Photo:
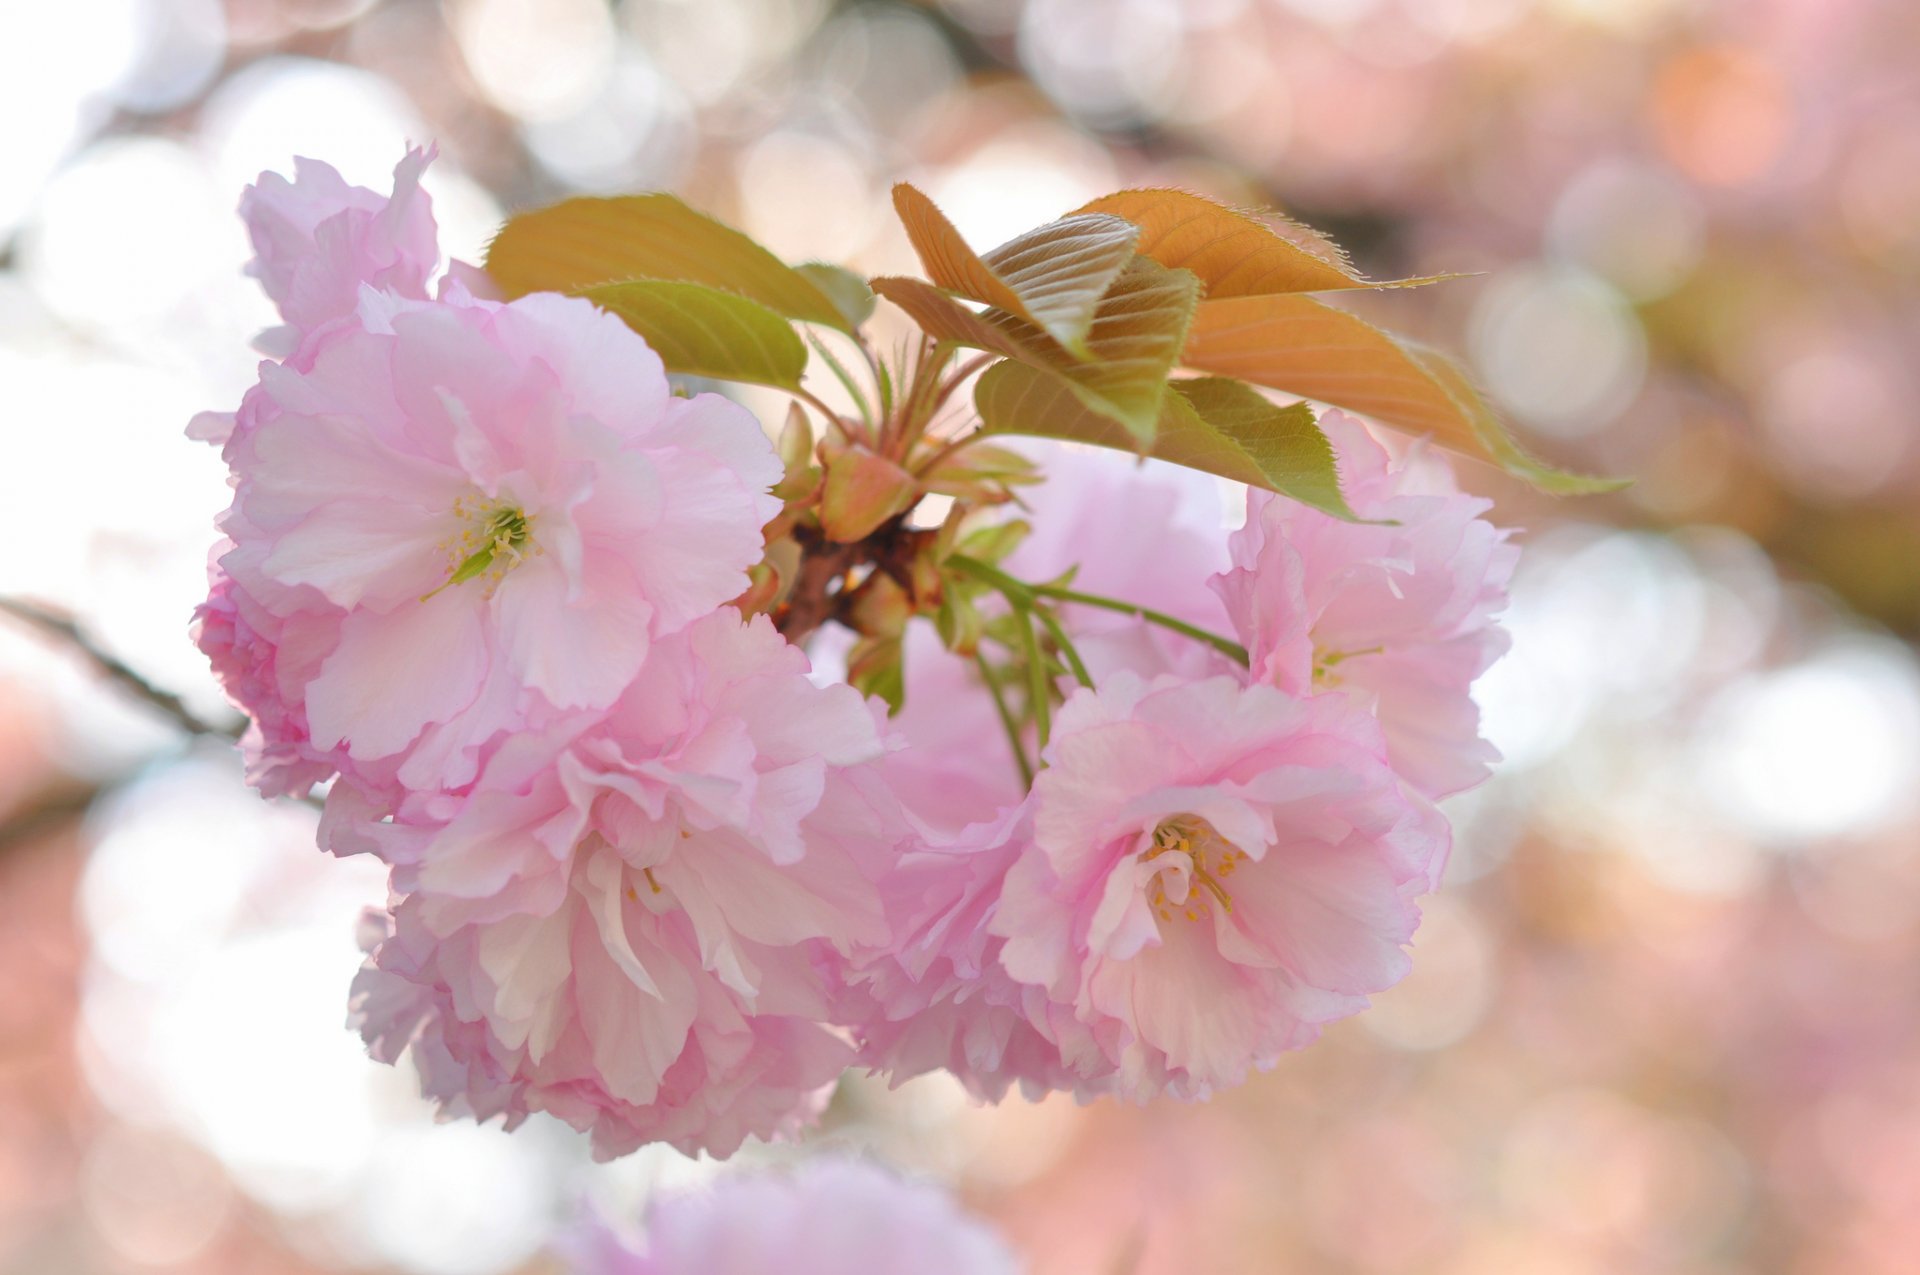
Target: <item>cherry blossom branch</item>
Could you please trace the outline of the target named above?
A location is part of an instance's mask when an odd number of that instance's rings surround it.
[[[830,544],[816,534],[808,535],[804,528],[795,528],[794,537],[801,547],[801,561],[787,601],[774,611],[775,626],[789,642],[799,646],[817,628],[835,615],[840,596],[829,592],[831,584],[861,562],[861,547],[856,544]]]
[[[76,650],[112,682],[157,710],[187,734],[228,739],[237,738],[243,728],[237,725],[217,726],[207,722],[191,710],[178,695],[154,685],[131,667],[98,644],[73,618],[41,605],[0,595],[0,610],[29,627]]]

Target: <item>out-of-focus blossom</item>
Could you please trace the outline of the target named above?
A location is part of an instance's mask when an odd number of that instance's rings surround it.
[[[1008,872],[991,932],[1007,940],[1001,960],[1014,979],[1045,988],[1089,1030],[1089,1040],[1065,1043],[1066,1062],[1084,1076],[1110,1065],[1115,1091],[1140,1101],[1164,1092],[1196,1098],[1267,1067],[1404,976],[1418,912],[1413,900],[1436,882],[1449,845],[1447,824],[1427,803],[1407,794],[1389,767],[1378,724],[1343,696],[1301,698],[1225,676],[1194,682],[1119,674],[1070,698],[1056,720],[1046,768],[1035,781],[1034,841]]]
[[[944,648],[931,622],[919,620],[909,623],[904,640],[905,697],[902,708],[889,723],[905,745],[885,760],[888,781],[904,805],[933,832],[948,835],[1020,802],[1025,793],[1005,734],[990,697],[971,661]]]
[[[1337,448],[1346,495],[1355,512],[1375,525],[1342,521],[1271,492],[1251,492],[1246,526],[1232,537],[1233,567],[1213,580],[1252,659],[1251,676],[1299,696],[1333,689],[1353,696],[1380,718],[1395,768],[1418,790],[1437,798],[1483,781],[1498,754],[1479,734],[1479,713],[1470,694],[1471,683],[1508,647],[1507,634],[1495,625],[1518,554],[1504,532],[1481,518],[1491,502],[1460,494],[1443,460],[1428,453],[1394,462],[1354,417],[1328,410],[1321,424]]]
[[[267,796],[302,795],[333,775],[333,765],[313,756],[300,696],[283,693],[279,666],[283,651],[296,666],[300,659],[300,643],[288,641],[288,625],[233,584],[216,566],[211,570],[212,582],[208,599],[195,612],[194,637],[232,699],[249,709],[248,725],[240,741],[250,784]],[[213,551],[216,558],[231,546],[224,542]],[[300,627],[301,616],[294,616],[293,628]]]
[[[266,172],[243,193],[240,208],[256,253],[246,268],[276,305],[287,326],[264,335],[260,346],[269,353],[289,355],[303,337],[328,323],[354,314],[363,284],[412,300],[427,298],[427,282],[440,256],[430,198],[419,188],[420,177],[435,156],[432,147],[411,150],[396,167],[391,198],[347,183],[331,165],[310,158],[296,158],[294,181]]]
[[[357,320],[320,334],[308,368],[263,364],[258,410],[228,445],[237,494],[221,525],[234,544],[218,562],[229,586],[301,638],[297,652],[276,651],[270,700],[239,700],[250,714],[306,724],[311,754],[371,781],[428,789],[471,781],[480,748],[499,732],[530,727],[557,710],[605,708],[633,679],[653,637],[678,629],[737,593],[761,551],[760,527],[779,507],[767,493],[780,467],[752,416],[719,396],[670,397],[659,358],[622,322],[585,302],[540,293],[508,304],[405,301],[367,290]],[[271,624],[254,624],[252,638],[274,640]],[[268,687],[229,686],[236,696]]]
[[[356,992],[356,1020],[376,1055],[391,1062],[410,1043],[427,1092],[450,1113],[518,1122],[528,1111],[548,1111],[592,1133],[598,1155],[619,1155],[649,1140],[727,1155],[747,1136],[790,1134],[812,1117],[853,1053],[827,1024],[845,953],[886,943],[888,930],[876,881],[906,832],[872,765],[884,746],[874,708],[849,688],[814,686],[803,655],[761,618],[745,624],[728,608],[656,644],[636,681],[603,719],[560,744],[522,736],[499,750],[449,822],[350,818],[353,793],[332,797],[336,844],[373,850],[396,865],[395,881],[408,892],[380,931]]]
[[[790,1175],[762,1174],[730,1176],[707,1188],[660,1199],[650,1211],[639,1248],[628,1247],[603,1226],[579,1235],[569,1247],[573,1275],[826,1275],[1015,1275],[1021,1266],[1002,1241],[982,1223],[962,1213],[948,1194],[930,1184],[906,1181],[874,1165],[855,1160],[822,1159],[803,1162]]]
[[[1009,869],[1032,838],[1031,804],[1023,802],[950,838],[929,836],[888,873],[883,886],[893,930],[891,946],[862,969],[850,1016],[860,1039],[862,1062],[900,1082],[944,1067],[977,1098],[997,1103],[1016,1082],[1031,1099],[1084,1082],[1063,1063],[1058,1038],[1084,1034],[1066,1006],[1051,1001],[1043,988],[1014,982],[998,959],[1005,940],[989,930]]]

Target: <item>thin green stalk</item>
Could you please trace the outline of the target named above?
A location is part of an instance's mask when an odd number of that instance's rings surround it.
[[[788,392],[795,398],[813,408],[823,418],[823,422],[828,428],[838,430],[843,437],[864,442],[870,446],[872,442],[871,430],[864,422],[848,420],[840,415],[816,395],[803,386]]]
[[[849,370],[832,353],[818,337],[809,332],[807,338],[814,351],[820,356],[834,376],[845,389],[856,406],[865,425],[872,427],[876,420],[870,403]]]
[[[887,421],[892,419],[894,408],[894,388],[892,374],[884,360],[872,356],[869,348],[863,344],[863,349],[869,349],[869,357],[878,393],[880,420]]]
[[[986,563],[955,553],[945,560],[948,565],[993,585],[1017,606],[1023,596],[1030,607],[1032,597],[1050,598],[1137,616],[1146,621],[1208,644],[1243,665],[1249,665],[1249,654],[1244,646],[1161,612],[1127,602],[1057,586],[1031,583],[1019,580]]]
[[[1046,608],[1034,607],[1031,613],[1044,624],[1080,685],[1090,689],[1094,687],[1094,682],[1079,654],[1056,617]]]
[[[1046,659],[1033,624],[1033,608],[1016,604],[1028,670],[1030,704],[1036,727],[1039,747],[1043,754],[1050,738],[1051,716],[1051,687]]]
[[[983,653],[976,651],[975,661],[982,678],[988,688],[1009,742],[1024,788],[1031,788],[1034,776],[1034,768],[1027,758],[1020,736],[1020,728],[1009,707],[997,675],[993,672]]]

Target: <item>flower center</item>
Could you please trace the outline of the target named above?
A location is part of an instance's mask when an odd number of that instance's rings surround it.
[[[1384,646],[1351,651],[1324,651],[1316,645],[1312,673],[1314,684],[1325,689],[1340,686],[1343,680],[1340,667],[1343,663],[1354,658],[1383,653]]]
[[[466,524],[458,539],[439,546],[449,559],[447,582],[422,597],[422,602],[446,588],[477,578],[485,579],[488,597],[508,572],[528,556],[539,556],[544,552],[532,539],[534,516],[509,503],[487,503],[461,496],[454,503],[453,514]]]
[[[1162,920],[1171,921],[1176,908],[1190,921],[1212,918],[1209,896],[1225,910],[1232,911],[1232,899],[1224,883],[1247,857],[1244,851],[1221,837],[1208,821],[1186,813],[1167,820],[1156,827],[1145,859],[1152,860],[1167,856],[1184,856],[1186,864],[1169,863],[1169,870],[1156,873],[1149,901]],[[1183,898],[1170,899],[1165,890],[1169,875],[1185,876],[1189,881]]]

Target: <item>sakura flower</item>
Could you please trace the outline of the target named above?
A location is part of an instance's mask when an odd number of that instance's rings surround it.
[[[256,252],[246,271],[258,280],[289,326],[263,337],[263,347],[281,356],[289,355],[299,340],[325,324],[354,314],[363,284],[413,300],[427,298],[426,284],[440,256],[430,198],[420,189],[420,177],[435,156],[431,147],[410,150],[395,168],[391,197],[347,183],[334,168],[316,159],[296,158],[294,181],[266,172],[243,193],[240,209]]]
[[[1114,1090],[1139,1101],[1164,1091],[1191,1098],[1244,1080],[1403,977],[1418,913],[1413,899],[1434,884],[1448,848],[1447,824],[1427,803],[1406,794],[1386,762],[1378,724],[1343,696],[1300,700],[1267,685],[1243,686],[1229,675],[1191,683],[1168,677],[1149,682],[1125,673],[1071,697],[1056,718],[1048,766],[1035,781],[1034,841],[1008,872],[990,932],[1006,940],[1001,961],[1013,979],[1043,988],[1071,1010],[1115,1068]],[[1090,1059],[1069,1048],[1067,1061],[1083,1074],[1094,1074]]]
[[[864,1064],[891,1075],[895,1084],[943,1067],[982,1101],[998,1102],[1016,1082],[1031,1099],[1060,1088],[1091,1092],[1090,1083],[1065,1065],[1057,1039],[1085,1035],[1066,1007],[1051,1002],[1042,988],[1016,983],[999,964],[1003,939],[988,932],[1007,872],[1031,839],[1031,804],[1021,803],[952,837],[923,834],[923,842],[892,867],[882,881],[894,930],[891,945],[862,962],[857,991],[841,1012],[855,1025]]]
[[[279,617],[233,585],[216,564],[213,568],[209,597],[195,613],[194,637],[231,697],[249,711],[248,725],[240,741],[248,782],[266,795],[302,795],[333,775],[333,765],[309,746],[303,707],[296,692],[290,699],[283,691],[284,673],[298,667],[304,646],[299,635],[303,617]]]
[[[1348,502],[1359,516],[1397,525],[1365,525],[1342,521],[1268,492],[1250,493],[1247,524],[1231,538],[1233,566],[1213,581],[1252,657],[1252,677],[1297,694],[1336,689],[1366,705],[1382,721],[1394,765],[1419,791],[1437,798],[1483,781],[1498,753],[1479,736],[1479,714],[1470,694],[1471,683],[1507,648],[1507,635],[1494,623],[1519,554],[1504,532],[1481,518],[1491,502],[1459,493],[1443,460],[1426,454],[1395,463],[1355,418],[1328,410],[1320,423],[1337,448]]]
[[[441,824],[417,821],[405,806],[394,819],[343,820],[334,837],[358,840],[393,863],[402,898],[358,988],[361,1028],[378,1056],[389,1059],[411,1042],[426,1091],[451,1113],[516,1118],[543,1109],[593,1132],[597,1153],[615,1156],[653,1139],[727,1155],[746,1137],[790,1133],[816,1113],[823,1091],[853,1059],[843,1039],[825,1026],[847,953],[888,941],[876,880],[895,855],[905,827],[872,766],[885,747],[875,709],[847,686],[815,687],[803,656],[762,617],[747,623],[725,608],[656,643],[639,676],[612,708],[579,730],[515,737],[495,752],[457,814]]]
[[[576,856],[567,896],[551,914],[463,927],[442,939],[425,927],[414,899],[400,900],[354,986],[353,1019],[376,1059],[391,1063],[410,1048],[426,1096],[448,1117],[501,1118],[510,1130],[532,1112],[547,1112],[591,1134],[595,1156],[607,1160],[659,1140],[690,1154],[731,1155],[747,1137],[792,1137],[816,1118],[853,1051],[825,1025],[829,993],[808,947],[739,945],[769,973],[745,999],[704,966],[689,912],[655,900],[647,876],[602,846]]]
[[[601,1225],[570,1244],[573,1275],[814,1275],[1015,1275],[1020,1265],[1001,1240],[982,1223],[963,1214],[947,1193],[930,1184],[904,1180],[874,1165],[851,1159],[822,1159],[803,1162],[789,1174],[758,1173],[729,1176],[704,1189],[683,1192],[657,1200],[650,1211],[639,1247],[630,1247]]]
[[[301,666],[309,678],[284,696],[301,704],[313,749],[359,771],[393,770],[406,788],[456,787],[470,780],[484,742],[558,711],[605,708],[635,676],[654,637],[677,630],[739,592],[761,551],[760,527],[780,506],[767,492],[781,468],[753,416],[719,396],[670,397],[660,359],[622,322],[583,301],[539,293],[511,303],[407,302],[366,291],[357,323],[333,327],[317,341],[310,368],[263,364],[260,412],[228,447],[236,478],[235,503],[221,523],[234,547],[219,560],[232,585],[280,618],[313,617]]]

